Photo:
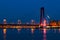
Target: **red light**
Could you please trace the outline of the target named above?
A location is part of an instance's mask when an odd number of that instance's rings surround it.
[[[46,20],[44,18],[43,26],[46,26]]]

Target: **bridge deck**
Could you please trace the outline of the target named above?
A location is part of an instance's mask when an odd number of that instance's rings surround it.
[[[35,28],[33,29],[38,28],[43,28],[43,27],[38,24],[0,24],[0,28]],[[60,26],[48,26],[44,27],[44,28],[49,29],[51,28],[58,29],[60,28]]]

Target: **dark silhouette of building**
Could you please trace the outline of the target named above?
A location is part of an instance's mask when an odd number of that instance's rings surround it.
[[[21,20],[18,20],[18,24],[21,24]]]
[[[41,7],[40,12],[40,26],[43,22],[44,18],[44,7]]]

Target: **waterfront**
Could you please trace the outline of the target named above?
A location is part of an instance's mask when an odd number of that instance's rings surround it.
[[[0,40],[60,40],[60,33],[59,29],[0,29]]]

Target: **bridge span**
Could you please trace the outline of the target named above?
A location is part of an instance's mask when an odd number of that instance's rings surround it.
[[[24,28],[31,28],[35,29],[37,28],[41,28],[52,29],[50,28],[56,29],[54,28],[59,29],[60,29],[60,26],[51,26],[47,25],[43,27],[44,26],[40,26],[39,24],[0,24],[0,28],[6,29],[4,28],[8,29],[6,28],[15,28],[19,29]]]

